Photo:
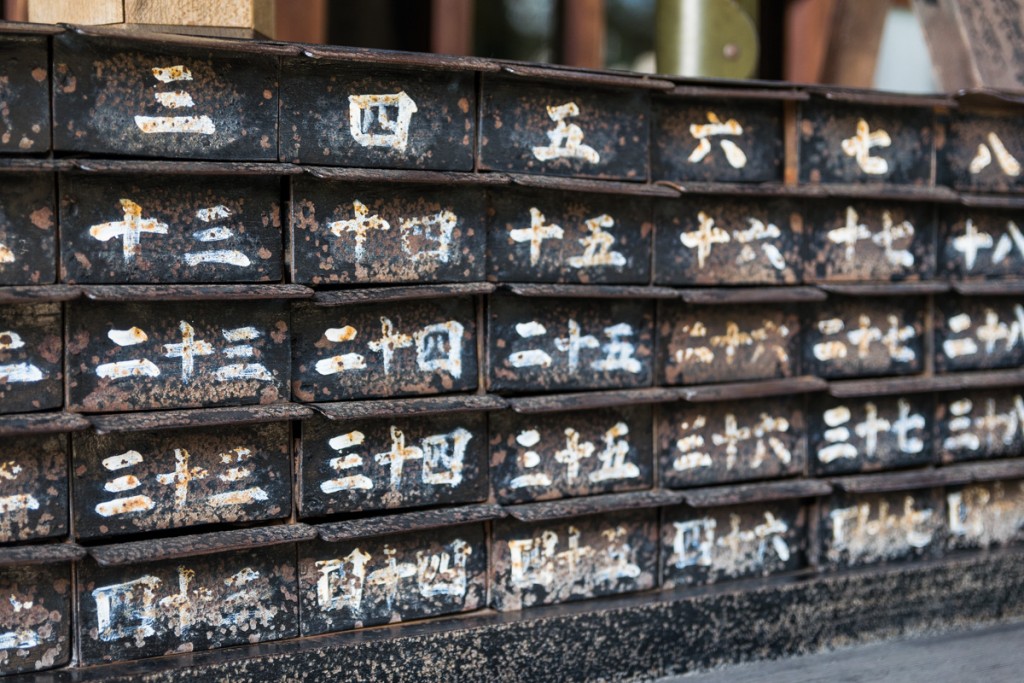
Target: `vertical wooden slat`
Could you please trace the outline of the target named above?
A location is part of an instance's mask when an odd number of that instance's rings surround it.
[[[835,8],[835,0],[792,0],[787,4],[785,22],[784,61],[784,79],[791,82],[804,83],[820,83],[827,47],[831,36],[832,18]]]
[[[8,21],[28,21],[28,0],[4,0],[3,9],[3,18]]]
[[[474,0],[432,0],[431,11],[431,19],[430,48],[432,53],[468,56],[473,54],[473,44]]]
[[[884,26],[891,0],[837,0],[822,73],[822,82],[851,87],[870,88],[873,83],[876,64]]]
[[[565,65],[589,68],[603,68],[606,27],[604,0],[561,0],[561,24],[562,29],[561,40],[561,60]]]
[[[322,44],[327,42],[328,18],[328,5],[327,0],[289,0],[275,3],[275,32],[273,36],[276,40]]]

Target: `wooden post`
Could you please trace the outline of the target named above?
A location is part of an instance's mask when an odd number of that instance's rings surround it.
[[[874,74],[885,21],[891,0],[837,0],[831,25],[821,80],[825,83],[851,87],[870,88],[874,80]]]
[[[274,36],[274,0],[142,0],[27,0],[27,17],[29,21],[41,23],[68,23],[89,25],[130,24],[190,30],[200,33],[240,36],[262,35]]]
[[[473,40],[474,0],[432,0],[431,17],[430,49],[433,53],[468,56],[473,54]]]
[[[600,69],[604,67],[604,53],[606,30],[604,0],[562,0],[560,21],[561,31],[561,63],[571,66]]]

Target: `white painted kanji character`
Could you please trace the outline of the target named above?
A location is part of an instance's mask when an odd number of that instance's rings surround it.
[[[7,264],[14,263],[16,260],[15,254],[13,250],[2,243],[0,243],[0,264]]]
[[[976,417],[971,416],[975,404],[968,398],[960,399],[951,403],[949,409],[952,416],[948,423],[950,434],[944,441],[944,448],[951,450],[970,450],[975,451],[981,448],[983,440],[986,450],[991,451],[1000,443],[1004,446],[1011,446],[1019,430],[1024,436],[1024,398],[1020,395],[1013,395],[1012,408],[1004,412],[998,412],[995,398],[985,398],[985,409],[983,415]]]
[[[140,377],[160,377],[161,371],[152,361],[143,358],[99,364],[95,370],[98,377],[106,379],[118,379]],[[120,347],[134,346],[148,341],[148,336],[145,331],[137,327],[133,327],[126,330],[112,329],[108,331],[107,335],[110,340]]]
[[[975,157],[970,162],[968,168],[972,176],[980,173],[991,164],[993,151],[995,155],[997,163],[1004,175],[1011,177],[1018,177],[1021,172],[1021,164],[1007,149],[999,137],[995,132],[989,132],[987,136],[988,144],[982,143],[978,146]]]
[[[615,242],[614,236],[603,228],[612,228],[615,224],[614,219],[606,213],[599,216],[585,220],[585,226],[589,234],[578,240],[584,247],[584,255],[570,257],[567,261],[570,266],[577,269],[586,267],[607,266],[623,266],[627,263],[625,256],[619,252],[611,250]]]
[[[318,360],[315,365],[316,371],[322,375],[337,374],[348,371],[366,369],[365,357],[361,354],[349,352]],[[358,333],[354,327],[347,325],[339,328],[328,328],[323,335],[329,342],[340,343],[354,340]]]
[[[549,354],[541,349],[529,349],[511,353],[508,358],[508,362],[515,368],[532,367],[537,366],[547,368],[552,364],[553,360]],[[545,326],[535,321],[530,321],[523,323],[516,323],[515,329],[520,338],[526,339],[543,336],[547,334]]]
[[[413,114],[419,112],[416,103],[403,91],[391,94],[349,95],[349,130],[353,139],[363,147],[387,147],[403,153],[407,149],[409,132]]]
[[[436,261],[448,264],[450,256],[450,247],[454,230],[458,222],[458,216],[449,210],[443,210],[435,214],[427,215],[401,220],[400,225],[402,250],[414,261]],[[414,248],[411,238],[417,238],[422,241],[432,243],[436,245],[434,249]]]
[[[255,340],[262,336],[262,332],[251,326],[246,326],[238,328],[224,329],[222,335],[226,341],[233,344],[224,348],[222,353],[230,359],[245,359],[254,357],[255,352],[251,344],[247,343]],[[266,381],[273,381],[273,375],[264,364],[247,361],[225,364],[214,370],[214,378],[219,381],[249,380]]]
[[[416,576],[418,591],[422,597],[429,599],[439,596],[445,596],[455,599],[465,596],[468,582],[467,571],[467,562],[472,553],[472,547],[461,539],[457,539],[446,546],[446,549],[439,553],[416,552]]]
[[[579,355],[581,350],[597,348],[601,345],[593,335],[582,335],[580,326],[574,319],[568,319],[568,333],[566,337],[559,337],[553,342],[558,350],[567,354],[568,369],[575,372],[579,364]],[[623,354],[626,346],[633,347],[627,342],[615,342],[622,345],[616,353]],[[618,336],[627,336],[620,332]],[[629,333],[633,332],[630,328]],[[614,328],[605,328],[609,330]]]
[[[995,246],[992,256],[992,263],[998,265],[1012,252],[1014,247],[1024,257],[1024,235],[1014,221],[1007,221],[1006,232],[1001,235]]]
[[[602,437],[604,445],[603,449],[597,453],[597,457],[601,464],[600,468],[590,473],[588,477],[590,481],[596,483],[613,480],[637,478],[641,475],[637,465],[626,461],[630,450],[630,446],[627,440],[623,438],[629,434],[629,429],[625,422],[618,422],[605,432]]]
[[[574,102],[570,102],[557,106],[547,106],[547,112],[550,119],[556,123],[556,127],[546,133],[551,145],[533,147],[532,151],[537,160],[546,161],[560,158],[581,159],[591,163],[598,163],[601,159],[599,153],[592,147],[583,143],[584,134],[581,128],[575,124],[567,124],[565,119],[578,116],[580,112],[578,105]]]
[[[190,466],[191,454],[185,449],[174,449],[175,461],[175,467],[173,472],[157,474],[157,480],[164,485],[173,485],[175,506],[179,508],[185,506],[188,500],[189,484],[196,479],[205,479],[209,473],[205,468]]]
[[[541,462],[541,456],[532,448],[542,441],[539,432],[535,429],[528,429],[520,432],[516,437],[516,443],[525,449],[519,456],[517,461],[521,470],[531,470],[537,468]],[[550,486],[552,481],[549,475],[543,471],[529,472],[518,475],[511,480],[509,485],[511,489],[539,486]]]
[[[830,230],[826,235],[831,242],[845,246],[845,258],[848,262],[854,259],[856,246],[859,241],[872,239],[872,233],[865,224],[859,222],[859,217],[856,211],[852,206],[847,206],[845,214],[845,223],[842,227]]]
[[[396,558],[397,550],[385,544],[382,552],[387,558],[384,568],[376,569],[368,574],[365,581],[366,586],[380,586],[384,591],[386,607],[389,613],[392,609],[393,603],[398,594],[403,579],[416,577],[418,566],[410,562],[398,562]]]
[[[96,513],[104,517],[109,517],[131,513],[149,511],[155,507],[155,503],[150,496],[142,494],[133,494],[98,503],[94,508]],[[129,450],[122,453],[106,457],[101,462],[104,469],[115,472],[127,469],[143,462],[145,458],[137,450]],[[104,490],[113,493],[121,493],[134,490],[141,486],[141,482],[134,474],[123,474],[105,483]]]
[[[217,455],[218,464],[229,466],[216,475],[218,480],[222,482],[237,482],[246,479],[253,474],[252,467],[245,464],[253,455],[251,449],[244,447],[236,447]],[[261,486],[252,486],[248,488],[230,490],[207,496],[203,501],[212,507],[221,507],[251,504],[268,500],[269,496]]]
[[[705,450],[706,444],[704,437],[698,432],[707,425],[707,417],[703,415],[698,415],[690,422],[681,422],[679,428],[684,435],[676,441],[675,446],[680,453],[673,461],[672,466],[675,471],[685,471],[713,466],[712,456]]]
[[[138,643],[155,634],[155,627],[158,615],[156,600],[156,592],[163,582],[157,577],[148,574],[131,581],[98,587],[92,590],[91,594],[96,606],[97,634],[101,641],[108,642],[124,639],[131,639]]]
[[[0,520],[4,515],[29,510],[38,510],[40,506],[38,499],[31,493],[19,493],[4,496],[0,496]],[[12,459],[7,461],[0,461],[0,480],[17,481],[24,468]]]
[[[817,456],[820,462],[827,464],[840,459],[853,460],[857,455],[857,448],[848,442],[852,435],[847,425],[853,416],[850,410],[847,406],[838,406],[824,411],[823,419],[827,428],[822,435],[829,445],[819,450]]]
[[[684,569],[688,567],[712,567],[717,523],[712,517],[681,522],[672,522],[675,532],[673,536],[673,564],[676,569]]]
[[[396,350],[412,347],[414,343],[412,337],[397,331],[391,320],[384,316],[380,316],[382,337],[367,344],[370,349],[381,354],[382,365],[385,375],[390,374],[390,367]]]
[[[10,384],[19,383],[32,383],[40,381],[48,377],[39,367],[27,361],[16,363],[0,364],[0,381]],[[12,330],[0,331],[0,351],[23,349],[26,345],[20,334]]]
[[[773,223],[767,223],[751,216],[748,220],[749,228],[742,230],[732,230],[732,241],[743,245],[735,263],[741,265],[753,261],[757,256],[751,244],[758,241],[763,242],[760,246],[772,267],[780,271],[784,270],[786,266],[785,258],[779,248],[770,241],[781,237],[781,230]]]
[[[896,242],[906,239],[911,239],[915,233],[913,225],[905,220],[895,225],[889,211],[883,211],[882,218],[883,227],[881,231],[872,235],[871,239],[874,244],[883,248],[886,259],[891,265],[908,268],[914,265],[915,259],[913,253],[908,249],[898,249],[894,246]]]
[[[689,128],[690,134],[699,141],[697,146],[688,157],[689,163],[697,163],[703,160],[711,151],[712,147],[711,138],[717,136],[738,136],[743,134],[743,127],[737,120],[733,118],[723,122],[716,113],[709,111],[706,114],[708,123],[702,124],[691,124]],[[726,156],[728,164],[736,169],[743,169],[748,161],[744,152],[733,142],[727,139],[720,139],[719,143]]]
[[[420,444],[423,454],[421,476],[423,483],[431,485],[444,485],[452,487],[458,486],[461,482],[466,449],[473,436],[468,430],[460,427],[449,433],[430,435],[420,440]]]
[[[544,530],[540,536],[523,539],[512,539],[508,541],[510,556],[510,579],[512,583],[521,586],[539,585],[547,587],[551,586],[555,577],[555,568],[554,559],[559,541],[558,536],[554,531]]]
[[[137,128],[144,134],[167,133],[189,133],[211,135],[216,132],[215,122],[207,115],[191,116],[142,116],[138,115],[133,118]],[[152,68],[153,77],[159,82],[164,84],[177,83],[194,80],[189,67],[180,65]],[[175,91],[153,93],[159,105],[173,110],[194,108],[195,103],[188,92],[179,90]]]
[[[333,221],[327,224],[328,230],[335,236],[340,238],[344,233],[351,233],[355,234],[354,258],[356,262],[362,262],[366,254],[365,244],[370,230],[385,231],[390,230],[390,223],[376,214],[370,216],[368,207],[356,198],[353,202],[353,218],[344,220]]]
[[[724,244],[730,242],[729,233],[715,225],[715,220],[701,210],[698,215],[699,226],[697,230],[682,233],[679,238],[682,244],[689,249],[697,249],[698,268],[703,270],[706,260],[710,255],[714,244]]]
[[[347,451],[364,443],[365,436],[361,431],[356,430],[331,438],[328,442],[329,447],[341,455],[332,458],[328,463],[329,467],[333,470],[340,473],[359,468],[363,466],[363,458],[360,454]],[[373,488],[373,483],[370,478],[362,474],[351,474],[321,482],[320,489],[325,493],[330,494],[346,490],[368,490]]]
[[[898,416],[891,426],[891,430],[896,436],[898,450],[905,453],[920,453],[925,449],[923,440],[913,435],[914,431],[924,430],[926,426],[926,420],[923,414],[911,413],[911,404],[904,399],[898,399]]]
[[[579,474],[580,462],[591,457],[595,449],[594,443],[587,441],[581,441],[580,434],[573,428],[569,427],[564,430],[566,440],[565,447],[557,451],[554,456],[557,462],[566,466],[566,480],[570,483],[574,483]]]
[[[195,331],[191,324],[185,321],[180,321],[179,326],[182,341],[180,343],[164,344],[164,356],[168,358],[181,358],[181,378],[183,383],[188,383],[194,374],[196,357],[210,355],[214,353],[212,345],[208,342],[195,339]]]
[[[871,148],[888,148],[891,144],[891,138],[885,130],[881,129],[872,132],[868,123],[862,118],[857,121],[855,136],[842,140],[841,147],[846,155],[854,158],[861,171],[870,175],[881,175],[887,173],[889,169],[887,161],[883,157],[871,156]]]
[[[242,267],[247,267],[251,265],[250,259],[241,251],[234,249],[206,249],[201,251],[184,253],[183,259],[187,265],[194,266],[203,263],[221,264]],[[233,231],[225,226],[219,225],[194,231],[191,237],[203,245],[230,240],[234,235]],[[195,214],[197,219],[206,224],[217,222],[230,217],[232,213],[230,209],[222,204],[198,209]]]
[[[325,611],[332,610],[348,609],[356,613],[361,612],[366,575],[366,567],[372,557],[357,547],[343,558],[316,561],[315,566],[319,573],[317,584],[317,602],[320,609]]]
[[[390,429],[391,445],[389,450],[375,455],[374,459],[378,464],[388,466],[390,474],[390,488],[395,491],[400,490],[405,461],[421,460],[423,456],[423,450],[416,446],[407,446],[404,433],[392,425]]]
[[[142,217],[142,206],[129,199],[121,198],[120,203],[123,210],[123,220],[103,223],[91,226],[89,230],[90,236],[104,243],[115,238],[121,238],[123,259],[125,264],[129,264],[142,253],[141,238],[143,234],[158,235],[166,235],[168,231],[168,225],[155,219]]]
[[[988,233],[978,231],[970,217],[965,220],[965,234],[955,237],[952,241],[953,248],[964,255],[967,271],[973,270],[979,250],[992,248],[994,244],[992,236]]]
[[[601,534],[607,543],[601,557],[605,561],[600,563],[591,580],[592,584],[596,586],[616,582],[622,579],[636,579],[641,573],[641,568],[634,562],[635,554],[631,545],[628,541],[628,530],[622,525],[611,528],[602,529]]]
[[[604,328],[603,333],[610,340],[600,345],[605,357],[591,362],[591,368],[599,372],[625,371],[634,374],[641,372],[643,366],[640,360],[632,356],[636,349],[634,344],[625,339],[634,336],[633,327],[626,323],[619,323],[614,325]],[[570,336],[572,331],[570,326]]]
[[[1024,330],[1024,306],[1016,303],[1013,310],[1015,319],[1009,324],[1001,320],[997,312],[992,309],[985,309],[985,323],[977,327],[975,333],[978,341],[983,343],[983,348],[988,355],[994,353],[999,343],[1005,343],[1005,351],[1010,351],[1015,348],[1021,338],[1022,330]]]
[[[553,224],[548,224],[544,215],[535,207],[530,207],[530,228],[516,228],[509,231],[509,238],[515,243],[529,243],[530,265],[535,266],[539,263],[541,256],[541,249],[544,240],[553,239],[562,240],[564,232],[560,226]]]
[[[417,367],[424,372],[446,371],[456,379],[461,377],[464,326],[454,319],[445,322],[427,325],[413,335],[416,351]]]

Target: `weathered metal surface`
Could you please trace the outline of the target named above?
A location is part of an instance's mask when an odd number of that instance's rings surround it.
[[[651,172],[653,178],[658,180],[718,182],[762,182],[781,181],[784,161],[783,136],[783,108],[781,102],[717,99],[712,96],[696,99],[683,99],[673,96],[652,98],[652,125]]]
[[[650,201],[640,197],[558,191],[531,191],[502,189],[489,191],[487,215],[488,278],[505,282],[611,283],[646,284],[650,279],[650,257],[653,226]]]
[[[86,285],[81,288],[82,293],[91,301],[112,302],[136,302],[150,299],[163,302],[196,301],[212,301],[216,302],[307,299],[313,297],[314,291],[302,285],[292,284],[204,284],[195,285],[161,284],[159,285]]]
[[[474,301],[468,297],[450,297],[427,300],[345,306],[335,309],[303,304],[292,307],[292,322],[294,327],[292,389],[295,398],[302,401],[331,401],[362,398],[433,394],[471,390],[477,387],[476,320]]]
[[[1021,542],[1024,538],[1024,479],[1009,481],[996,481],[946,489],[946,504],[948,512],[948,534],[947,547],[954,549],[987,548]]]
[[[925,489],[890,493],[862,494],[836,494],[822,506],[821,531],[823,565],[831,569],[838,569],[919,558],[937,556],[941,550],[944,533],[944,505],[938,490]]]
[[[666,287],[598,284],[547,284],[525,283],[503,283],[502,288],[519,296],[530,297],[548,297],[590,299],[675,299],[679,297],[679,290]]]
[[[951,289],[958,294],[966,296],[1019,296],[1024,295],[1024,281],[986,280],[978,280],[968,281],[955,281],[951,283]]]
[[[455,507],[443,507],[378,517],[365,517],[324,524],[319,524],[314,527],[317,536],[324,541],[332,543],[370,537],[389,535],[411,531],[423,531],[463,524],[499,519],[506,516],[504,509],[497,505],[485,503]]]
[[[486,605],[487,550],[483,524],[469,524],[422,532],[364,538],[332,543],[317,541],[299,545],[298,560],[302,622],[301,631],[303,636],[475,610]]]
[[[680,488],[759,479],[769,479],[802,474],[807,464],[807,432],[802,399],[782,397],[768,403],[762,400],[734,401],[696,405],[680,402],[658,406],[656,417],[657,450],[661,485],[673,488]]]
[[[1002,111],[994,110],[953,112],[945,120],[944,138],[939,146],[937,160],[937,181],[959,189],[991,192],[1019,192],[1022,187],[1021,164],[1024,160],[1024,141],[1019,126],[1020,110],[1010,106]]]
[[[207,524],[264,521],[288,517],[292,507],[291,482],[290,424],[283,422],[244,426],[228,426],[98,435],[86,432],[73,437],[73,451],[75,535],[80,539],[103,538],[150,531],[180,529]]]
[[[0,675],[35,672],[61,666],[69,662],[72,647],[71,584],[70,563],[56,563],[41,566],[19,567],[0,567],[0,593],[5,597],[0,603]]]
[[[653,346],[653,306],[649,301],[589,299],[591,300],[532,298],[496,294],[489,299],[487,340],[488,348],[488,386],[491,391],[515,393],[564,390],[643,387],[651,385]]]
[[[943,274],[955,279],[980,279],[985,278],[1018,279],[1024,269],[1024,234],[1018,225],[1019,213],[1011,210],[992,210],[969,208],[945,208],[940,214],[940,267]]]
[[[438,414],[451,414],[495,410],[506,407],[507,403],[502,397],[485,394],[465,394],[457,395],[400,399],[388,399],[316,404],[316,410],[331,420],[374,419],[372,418],[422,416]]]
[[[212,175],[165,175],[159,173],[140,175],[66,173],[59,175],[61,231],[61,281],[75,283],[148,283],[269,282],[282,280],[281,183],[277,177],[249,177],[240,183],[237,177]]]
[[[549,413],[576,410],[607,408],[672,401],[678,398],[678,389],[652,387],[651,388],[604,391],[593,391],[565,394],[552,394],[509,398],[506,405],[517,413],[524,414]]]
[[[830,200],[804,204],[808,236],[804,276],[809,281],[889,281],[931,279],[936,271],[935,243],[936,239],[935,210],[929,205],[903,203]]]
[[[64,433],[3,439],[5,444],[0,448],[0,543],[31,540],[66,535],[68,528],[68,438]]]
[[[861,397],[877,395],[893,395],[897,394],[948,391],[983,388],[996,389],[1024,385],[1024,370],[997,370],[980,372],[966,372],[953,374],[842,381],[828,383],[828,389],[831,395],[838,397]]]
[[[665,588],[716,583],[721,581],[793,571],[807,565],[808,541],[808,523],[811,508],[798,500],[706,509],[692,509],[688,505],[664,509],[661,531],[662,584]]]
[[[364,182],[351,183],[297,178],[292,180],[290,231],[293,281],[316,285],[354,283],[448,282],[484,280],[485,267],[484,190],[470,186],[414,185]]]
[[[489,421],[491,478],[495,494],[500,503],[526,502],[651,488],[653,484],[651,410],[649,406],[636,405],[604,409],[523,415],[508,411],[492,414]]]
[[[64,433],[89,429],[90,422],[79,415],[63,412],[50,412],[48,413],[34,413],[7,415],[0,416],[0,436],[5,437],[28,436],[44,434]]]
[[[435,70],[397,69],[370,63],[348,64],[302,58],[284,60],[282,70],[280,160],[327,165],[455,170],[473,169],[476,99],[474,74],[466,72],[446,72]]]
[[[683,285],[693,284],[706,285],[728,284],[791,285],[799,283],[802,276],[801,263],[804,234],[804,219],[796,205],[787,200],[753,199],[741,202],[731,197],[705,197],[658,201],[655,205],[656,232],[654,257],[655,281],[660,284]]]
[[[0,306],[0,414],[37,411],[61,406],[63,374],[62,363],[63,348],[61,304],[57,303],[32,303]]]
[[[937,298],[935,310],[935,367],[939,372],[996,368],[1010,368],[1024,365],[1024,306],[1017,297],[980,298],[959,296]]]
[[[77,544],[67,542],[63,543],[12,545],[0,546],[0,567],[32,565],[42,565],[63,562],[70,562],[79,560],[86,555],[86,550]]]
[[[799,105],[799,178],[801,182],[818,183],[886,183],[892,185],[931,185],[933,158],[933,111],[921,106],[882,106],[872,103],[834,103],[816,99]]]
[[[996,457],[1018,456],[1024,451],[1024,400],[1021,389],[1011,390],[987,390],[941,395],[937,398],[936,414],[936,454],[941,461],[946,463]]]
[[[18,174],[4,174],[0,183],[0,285],[36,285],[53,283],[57,280],[56,259],[56,244],[57,224],[55,212],[54,186],[52,174],[27,172]],[[0,99],[4,87],[0,79]],[[2,41],[0,41],[0,61],[2,58]],[[0,106],[0,120],[4,110]]]
[[[657,585],[658,530],[656,510],[639,510],[535,523],[501,520],[494,523],[491,556],[491,601],[496,610],[506,611],[650,589]]]
[[[251,303],[237,302],[229,306],[213,302],[137,303],[91,303],[69,305],[67,325],[67,381],[68,406],[85,412],[113,412],[206,406],[273,403],[288,398],[290,362],[288,312],[285,302],[263,301]]]
[[[90,416],[89,421],[97,433],[147,431],[212,426],[236,426],[295,419],[306,419],[316,414],[312,408],[295,403],[279,403],[265,405],[166,411],[157,411]]]
[[[800,373],[798,343],[800,333],[799,317],[793,307],[788,305],[711,307],[686,305],[681,303],[659,302],[657,360],[659,382],[674,385],[792,377]]]
[[[681,497],[690,507],[702,509],[758,503],[767,503],[799,499],[810,499],[829,494],[833,491],[833,486],[828,482],[815,479],[799,478],[775,481],[708,487],[692,488],[681,492]]]
[[[251,527],[214,532],[117,543],[90,547],[88,553],[100,566],[107,567],[136,565],[143,562],[190,558],[221,553],[289,544],[317,538],[317,530],[309,525],[298,523]]]
[[[171,560],[137,562],[130,566],[102,567],[89,557],[77,565],[78,634],[81,662],[88,664],[202,650],[298,636],[298,602],[294,544],[285,545]]]
[[[489,294],[497,288],[494,284],[483,282],[475,283],[433,284],[410,286],[395,286],[339,289],[324,291],[317,291],[312,297],[315,304],[322,307],[343,306],[353,304],[395,302]]]
[[[642,181],[647,178],[650,108],[648,94],[640,89],[607,89],[581,85],[531,83],[513,78],[485,75],[482,79],[482,95],[478,155],[480,168],[490,170]]]
[[[703,403],[783,396],[812,393],[826,390],[830,385],[824,380],[811,376],[800,376],[785,379],[727,383],[689,387],[676,390],[678,397],[692,403]]]
[[[279,64],[272,54],[240,53],[232,43],[231,49],[217,48],[219,41],[128,41],[108,36],[89,36],[73,30],[53,37],[53,83],[54,149],[61,151],[195,159],[268,160],[277,159]]]
[[[652,489],[622,493],[616,493],[559,499],[549,501],[507,505],[503,508],[507,515],[517,520],[530,523],[549,520],[573,518],[588,515],[615,513],[626,510],[647,509],[678,504],[683,501],[683,495],[679,492],[662,489]]]
[[[809,309],[802,345],[804,371],[828,379],[863,376],[913,374],[924,368],[924,300],[912,297],[887,298],[839,297]]]
[[[822,301],[827,300],[827,295],[821,288],[810,286],[789,286],[785,287],[727,287],[671,289],[685,303],[699,305],[730,306],[736,304],[759,304],[798,303]]]
[[[18,36],[7,34],[0,37],[0,119],[0,153],[13,154],[44,152],[50,150],[49,67],[49,55],[48,40],[46,36]]]
[[[838,477],[830,480],[835,490],[855,494],[865,494],[886,493],[935,488],[950,485],[957,485],[969,482],[974,478],[971,473],[954,467],[943,467],[941,468],[929,468]]]
[[[299,457],[299,512],[302,517],[315,517],[337,513],[483,501],[487,496],[486,447],[487,426],[485,413],[463,413],[396,418],[335,421],[322,417],[302,421]]]
[[[809,434],[811,469],[817,475],[826,475],[876,471],[926,465],[934,462],[933,426],[934,404],[929,394],[907,394],[889,397],[832,399],[823,398],[813,401],[813,408],[809,413]]]
[[[54,302],[70,301],[82,297],[82,292],[80,288],[67,285],[32,285],[28,286],[20,286],[0,287],[0,304]]]

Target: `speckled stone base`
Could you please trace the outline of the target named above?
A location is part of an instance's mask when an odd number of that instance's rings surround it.
[[[777,657],[913,633],[944,631],[1024,617],[1024,549],[925,563],[897,565],[837,575],[741,582],[699,591],[660,592],[503,614],[489,613],[193,655],[167,657],[141,662],[43,674],[43,681],[203,682],[330,681],[517,681],[644,680],[727,663]]]

